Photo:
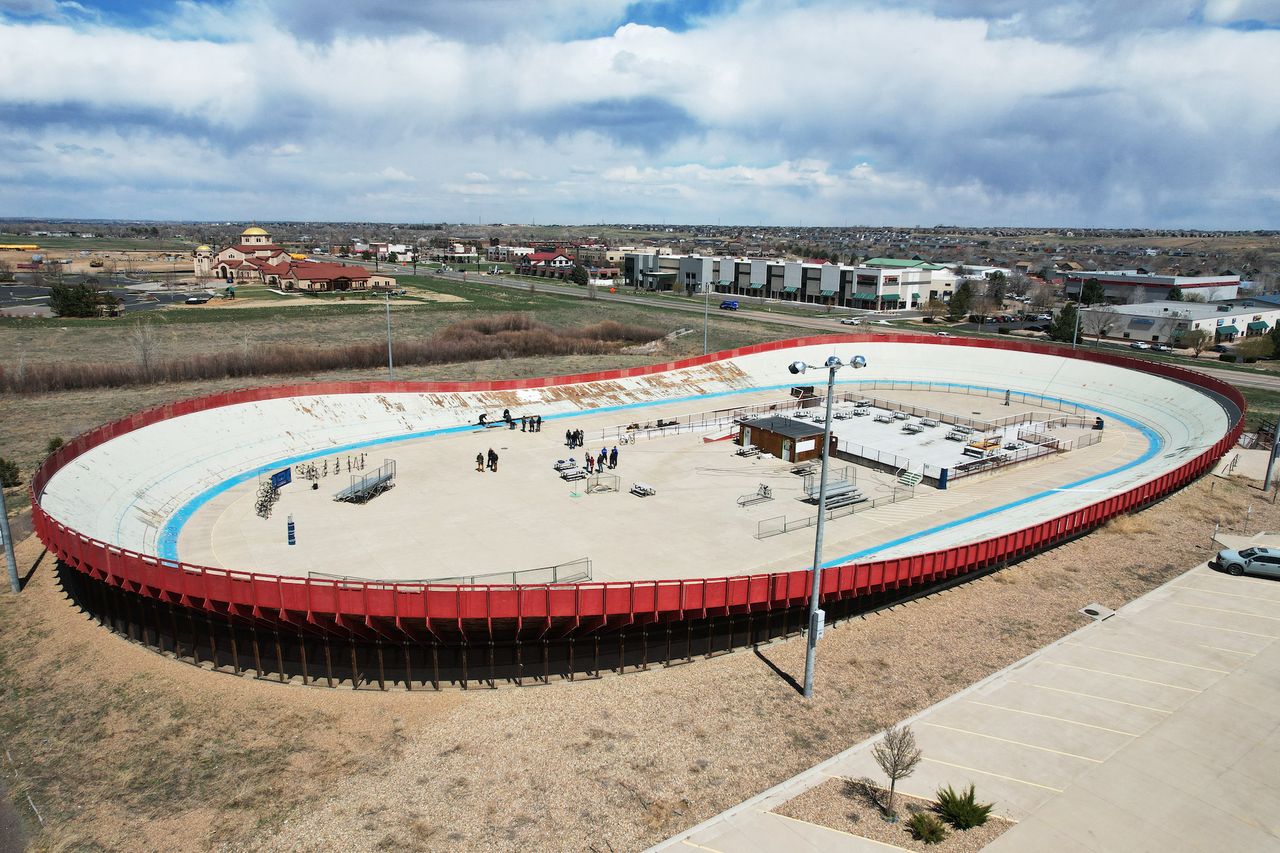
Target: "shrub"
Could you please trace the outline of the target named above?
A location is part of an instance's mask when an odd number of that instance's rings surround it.
[[[936,844],[944,840],[947,834],[943,822],[935,815],[928,812],[916,812],[907,822],[907,829],[915,839],[928,844]]]
[[[1222,353],[1217,356],[1220,361],[1233,363],[1236,362],[1237,358],[1234,354],[1228,353]]]
[[[993,804],[981,804],[976,802],[974,785],[970,784],[963,794],[957,793],[949,786],[937,790],[938,808],[945,820],[957,829],[964,830],[983,825],[987,820]]]
[[[1006,326],[1001,326],[997,328],[997,333],[1001,335],[1005,335],[1010,334],[1011,328]]]
[[[12,487],[21,485],[22,481],[19,468],[16,462],[0,457],[0,487]]]
[[[46,446],[46,455],[54,454],[64,443],[63,439],[59,436],[56,436],[49,439]]]

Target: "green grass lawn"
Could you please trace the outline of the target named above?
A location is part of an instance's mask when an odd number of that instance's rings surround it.
[[[1275,421],[1280,415],[1280,391],[1241,387],[1237,389],[1243,394],[1247,402],[1248,410],[1245,418],[1247,431],[1254,431],[1262,421]]]
[[[36,237],[0,232],[0,244],[34,244],[40,246],[41,250],[60,251],[123,251],[162,252],[180,252],[189,253],[194,247],[194,243],[186,242],[169,238],[152,238],[148,239],[107,237],[99,238],[59,237]]]

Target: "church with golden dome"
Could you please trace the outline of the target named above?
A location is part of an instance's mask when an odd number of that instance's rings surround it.
[[[194,270],[197,277],[219,279],[228,283],[259,283],[283,289],[316,292],[395,288],[396,278],[374,272],[359,266],[311,261],[300,255],[292,255],[272,242],[269,232],[257,226],[251,226],[239,234],[239,242],[215,252],[209,245],[199,245],[194,252]]]

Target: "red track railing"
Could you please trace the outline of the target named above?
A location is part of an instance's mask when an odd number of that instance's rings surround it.
[[[198,566],[134,552],[84,535],[49,516],[39,504],[43,489],[54,473],[82,453],[126,433],[163,420],[227,405],[299,395],[371,393],[435,393],[523,389],[648,375],[746,355],[812,345],[864,341],[990,348],[1063,356],[1152,373],[1196,385],[1230,399],[1243,413],[1245,400],[1234,386],[1178,367],[1106,353],[1076,351],[1021,342],[890,334],[810,337],[766,343],[670,363],[580,375],[491,382],[376,382],[320,383],[239,390],[163,405],[99,427],[68,442],[40,465],[31,483],[33,524],[42,541],[62,562],[98,580],[162,601],[266,623],[304,625],[323,631],[414,639],[424,633],[487,637],[553,630],[561,636],[615,626],[770,610],[808,602],[809,570],[684,580],[606,582],[555,586],[466,586],[299,578]],[[1208,470],[1237,440],[1244,423],[1239,419],[1221,439],[1193,459],[1126,492],[1006,534],[922,554],[843,565],[823,571],[823,600],[845,598],[933,582],[1023,557],[1089,531],[1109,519],[1168,495]]]

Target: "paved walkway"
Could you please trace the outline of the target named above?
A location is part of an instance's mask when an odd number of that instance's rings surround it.
[[[899,791],[931,799],[938,786],[975,784],[981,800],[996,802],[995,811],[1019,823],[987,848],[993,851],[1276,851],[1280,846],[1280,582],[1219,574],[1202,565],[1123,607],[1113,617],[1089,625],[910,719],[924,758],[913,775],[899,784]],[[768,851],[885,851],[886,845],[770,813],[771,809],[834,776],[882,778],[871,754],[871,739],[651,850],[667,853],[761,853]],[[1280,544],[1280,536],[1260,534],[1255,543]]]

